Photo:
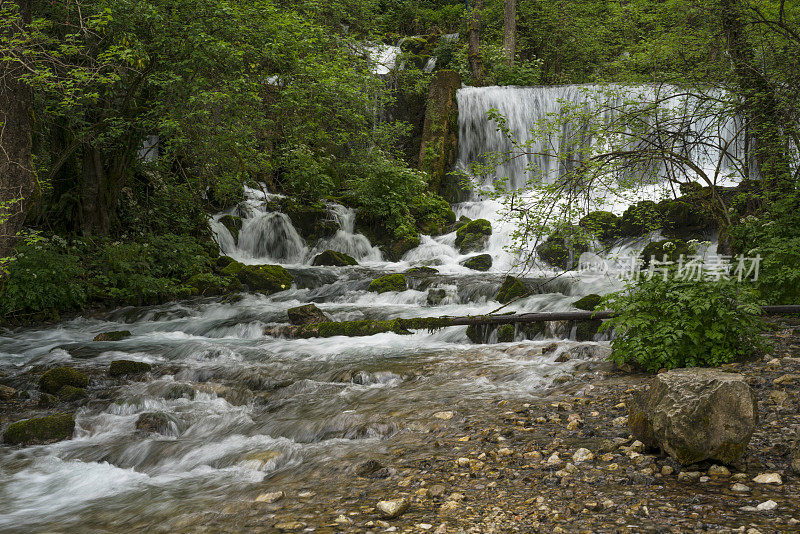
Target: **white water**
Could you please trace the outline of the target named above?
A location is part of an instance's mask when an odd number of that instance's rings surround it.
[[[480,197],[455,207],[458,215],[490,219],[495,227],[486,251],[495,258],[491,273],[476,273],[458,265],[465,257],[454,248],[455,234],[424,239],[398,263],[388,263],[354,227],[354,212],[342,206],[329,205],[329,215],[340,227],[332,238],[312,245],[303,241],[285,214],[267,212],[268,194],[248,189],[246,201],[229,213],[243,218],[238,245],[216,216],[211,223],[223,252],[246,263],[282,263],[291,269],[297,281],[291,289],[271,296],[247,294],[241,299],[206,299],[142,309],[122,309],[98,318],[79,318],[45,329],[20,329],[0,333],[0,371],[14,378],[14,386],[38,396],[35,380],[43,366],[68,365],[92,373],[91,393],[108,382],[104,375],[110,360],[129,359],[153,363],[158,371],[151,381],[123,381],[110,400],[89,403],[76,412],[77,427],[72,440],[44,446],[0,449],[0,531],[191,531],[202,527],[202,512],[221,509],[226,503],[252,501],[260,492],[285,491],[291,500],[302,490],[321,491],[320,480],[345,485],[354,465],[392,450],[398,443],[413,444],[425,439],[437,410],[473,413],[492,400],[529,397],[608,352],[607,342],[576,343],[557,330],[533,341],[475,346],[468,341],[464,326],[410,335],[382,334],[370,337],[287,340],[262,335],[266,326],[287,322],[286,308],[313,302],[335,320],[485,314],[501,306],[493,299],[506,271],[516,266],[507,250],[513,228],[501,223],[500,204]],[[489,125],[479,132],[479,119],[489,105],[505,105],[523,126],[537,103],[551,102],[568,89],[536,90],[461,90],[462,164],[492,143]],[[579,296],[616,287],[615,279],[601,275],[582,276],[572,273],[548,282],[530,280],[541,292],[511,304],[505,311],[567,310]],[[437,265],[440,276],[413,278],[410,290],[379,295],[366,291],[370,278],[421,264]],[[314,255],[328,247],[357,257],[364,266],[343,268],[309,267]],[[167,413],[171,422],[164,434],[138,433],[134,427],[141,413]],[[130,329],[132,337],[116,343],[92,342],[98,332]],[[430,289],[444,291],[440,304],[427,304]],[[543,356],[540,349],[558,339],[557,352]],[[563,350],[576,351],[568,363],[555,363]],[[644,244],[624,242],[615,251],[637,250]]]

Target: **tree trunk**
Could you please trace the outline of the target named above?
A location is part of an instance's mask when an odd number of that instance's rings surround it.
[[[468,42],[468,61],[473,85],[478,86],[483,85],[484,69],[480,48],[481,13],[483,9],[483,0],[476,0],[472,13],[469,25]]]
[[[18,60],[5,60],[9,55],[7,51],[0,51],[3,58],[0,62],[0,258],[10,256],[23,224],[27,205],[36,189],[36,182],[32,164],[32,108],[33,96],[31,88],[20,78],[25,72]],[[6,37],[12,38],[25,32],[31,18],[31,0],[19,0],[15,2],[0,0],[0,9],[11,6],[19,13],[15,20],[9,20],[10,26],[6,31]]]
[[[745,10],[740,0],[720,0],[719,6],[722,26],[727,40],[727,50],[731,60],[735,80],[743,99],[743,112],[749,122],[748,134],[755,145],[754,156],[764,182],[764,188],[776,191],[792,191],[790,158],[786,150],[787,146],[779,100],[776,95],[775,89],[759,67],[754,50],[748,41],[744,22]]]
[[[109,235],[116,216],[119,194],[124,182],[125,175],[133,159],[126,155],[118,155],[110,157],[99,148],[90,143],[84,143],[82,152],[83,164],[83,177],[81,185],[81,227],[83,235]]]
[[[509,66],[513,67],[515,58],[516,48],[516,0],[505,0],[504,23],[504,32],[503,45],[504,51],[508,60]]]

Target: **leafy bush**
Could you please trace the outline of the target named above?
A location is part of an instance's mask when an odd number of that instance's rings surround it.
[[[618,363],[636,362],[649,371],[682,367],[716,366],[749,356],[765,347],[759,335],[762,326],[759,306],[754,289],[733,281],[719,280],[686,281],[675,278],[665,280],[661,275],[633,283],[625,290],[605,298],[603,306],[619,312],[619,316],[604,323],[602,330],[615,329],[616,336],[612,341],[612,359]]]

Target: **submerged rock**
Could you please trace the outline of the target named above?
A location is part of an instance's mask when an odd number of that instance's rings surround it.
[[[3,442],[14,445],[29,445],[49,443],[69,439],[74,432],[75,422],[73,414],[62,413],[45,417],[35,418],[19,421],[10,425],[3,434]]]
[[[407,282],[406,277],[402,274],[390,274],[374,279],[369,286],[369,291],[381,294],[387,292],[394,291],[401,292],[407,290]]]
[[[312,264],[314,266],[351,266],[358,265],[358,262],[352,257],[343,253],[331,250],[327,250],[314,257]]]
[[[60,389],[58,393],[58,398],[65,402],[73,402],[84,399],[89,398],[85,390],[85,389],[72,386],[66,385]]]
[[[39,387],[42,392],[53,394],[57,394],[65,386],[72,386],[78,388],[85,388],[88,384],[88,376],[74,369],[67,367],[58,367],[49,370],[42,375],[39,380]]]
[[[526,294],[527,290],[521,280],[512,276],[506,276],[503,283],[500,288],[496,297],[496,300],[501,303],[505,304],[513,300]]]
[[[438,274],[439,272],[438,270],[432,267],[426,266],[416,266],[405,271],[405,274],[413,275],[414,274]]]
[[[307,304],[307,305],[291,308],[287,310],[290,323],[294,325],[303,325],[316,324],[331,321],[315,304]]]
[[[446,290],[442,289],[429,289],[428,292],[426,301],[429,306],[436,306],[440,305],[447,295]]]
[[[162,434],[163,435],[169,434],[174,421],[167,414],[160,412],[148,412],[140,414],[136,422],[135,427],[137,431],[141,432]]]
[[[536,247],[536,252],[539,258],[550,266],[557,267],[564,270],[569,270],[577,266],[579,256],[590,249],[589,244],[584,235],[586,233],[580,227],[572,226],[567,226],[553,232],[544,243],[542,243]]]
[[[13,388],[0,384],[0,400],[11,400],[17,396],[17,390]]]
[[[493,261],[491,255],[487,254],[482,254],[480,255],[474,256],[462,262],[461,261],[461,265],[470,269],[483,272],[487,271],[492,267]]]
[[[120,341],[131,336],[132,335],[130,331],[112,331],[110,332],[101,333],[94,337],[93,341],[98,342],[105,341],[107,342]]]
[[[152,369],[152,365],[148,363],[128,360],[116,360],[111,362],[108,372],[109,376],[116,377],[125,375],[142,374],[148,372]]]
[[[757,401],[754,393],[742,375],[709,369],[694,368],[674,370],[655,376],[648,390],[640,390],[635,394],[630,407],[628,422],[633,435],[650,447],[659,448],[682,464],[686,465],[709,459],[729,464],[739,459],[744,453],[758,421]]]

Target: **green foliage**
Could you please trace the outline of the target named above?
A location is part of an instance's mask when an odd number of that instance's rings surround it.
[[[687,259],[691,255],[693,251],[689,244],[682,240],[678,239],[671,239],[648,243],[644,248],[640,256],[643,264],[646,268],[654,258],[657,262],[664,261],[664,257],[669,262],[677,263],[682,255]]]
[[[619,217],[612,213],[607,211],[595,211],[589,213],[580,220],[579,225],[581,227],[601,241],[610,241],[619,238],[621,234],[620,229],[621,221]]]
[[[752,288],[734,281],[689,281],[658,276],[649,279],[643,278],[632,284],[625,290],[607,297],[601,305],[620,314],[603,324],[602,330],[613,329],[616,336],[612,341],[612,359],[618,363],[635,362],[650,371],[683,367],[716,366],[749,356],[765,348],[759,334],[762,330],[759,303]]]

